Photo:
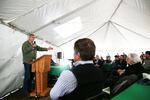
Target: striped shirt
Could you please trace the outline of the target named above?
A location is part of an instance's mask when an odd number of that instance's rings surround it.
[[[77,86],[77,80],[73,73],[69,70],[65,70],[67,71],[63,71],[59,77],[53,88],[52,88],[50,92],[50,96],[52,100],[58,100],[59,98],[60,97],[65,96],[63,95],[68,94],[72,92]],[[87,61],[78,61],[74,63],[74,65],[75,67],[79,65],[87,64],[91,64],[94,62],[91,60]]]

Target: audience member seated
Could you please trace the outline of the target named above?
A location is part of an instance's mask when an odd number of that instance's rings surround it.
[[[125,69],[127,65],[126,59],[126,55],[120,55],[119,58],[120,65],[120,69]]]
[[[106,60],[104,62],[102,67],[100,68],[107,74],[105,75],[109,76],[112,70],[112,61],[110,56],[106,56]]]
[[[119,55],[115,55],[114,57],[115,57],[114,61],[112,63],[112,67],[113,69],[117,69],[121,67],[119,57]]]
[[[94,63],[96,67],[100,67],[99,62],[100,62],[99,55],[96,55],[95,60],[94,58]]]
[[[121,75],[129,75],[133,74],[140,75],[141,73],[141,76],[144,71],[144,69],[142,65],[140,57],[136,54],[134,53],[129,53],[128,58],[127,56],[127,61],[128,65],[125,69],[121,70],[123,69],[118,69],[117,71],[121,77]]]
[[[106,60],[105,60],[104,64],[111,64],[112,62],[112,61],[110,56],[106,56]]]
[[[93,41],[87,38],[83,38],[76,41],[74,45],[74,61],[75,59],[74,67],[70,70],[63,71],[58,79],[56,83],[50,92],[50,96],[52,100],[59,100],[57,99],[64,100],[83,100],[87,98],[91,97],[100,93],[101,93],[104,83],[105,79],[106,79],[105,75],[100,68],[95,67],[93,60],[95,53],[95,45]]]
[[[100,68],[103,66],[105,61],[101,55],[100,59],[100,63],[98,64],[100,64]]]
[[[146,51],[145,54],[145,58],[146,58],[143,64],[144,70],[145,73],[149,73],[150,75],[150,51]]]
[[[141,53],[140,57],[142,61],[142,65],[143,64],[146,58],[144,52],[142,52],[142,55]]]
[[[115,55],[115,57],[114,55],[115,59],[112,63],[112,70],[110,76],[110,77],[114,77],[118,79],[119,75],[117,72],[118,69],[121,68],[122,68],[120,62],[119,55]]]
[[[103,66],[104,60],[101,56],[101,60],[97,54],[94,60],[94,62],[95,66],[101,68]]]
[[[134,74],[138,76],[140,79],[142,76],[142,72],[143,74],[144,68],[142,66],[140,57],[136,54],[132,53],[130,53],[127,58],[127,60],[128,66],[124,69],[118,69],[115,73],[115,71],[112,72],[106,81],[105,86],[109,86],[112,90],[113,89],[117,81],[121,78],[125,76],[126,76]]]

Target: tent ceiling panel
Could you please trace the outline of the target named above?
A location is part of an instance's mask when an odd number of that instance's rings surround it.
[[[24,0],[26,1],[18,0],[1,0],[0,3],[0,18],[9,20],[16,19],[10,23],[27,32],[32,32],[36,31],[37,36],[58,46],[60,46],[74,39],[76,39],[80,37],[87,36],[92,33],[94,32],[95,36],[98,34],[102,35],[103,34],[107,35],[108,33],[115,32],[114,34],[119,34],[116,32],[120,33],[116,28],[116,26],[124,28],[127,31],[131,31],[126,33],[136,33],[140,36],[144,38],[149,39],[150,37],[150,11],[149,13],[150,7],[150,1],[148,0]],[[56,32],[55,28],[60,26],[74,19],[78,18],[79,17],[80,18],[82,29],[73,34],[73,33],[65,37],[61,34],[57,32]],[[101,27],[107,22],[109,23],[105,27],[107,26],[107,31],[104,32],[106,33],[99,33],[95,30],[101,30]],[[108,43],[110,41],[105,41],[107,45]],[[112,25],[108,26],[110,23],[111,21]],[[122,31],[121,33],[123,33],[126,31]],[[122,4],[119,6],[120,2]],[[111,15],[113,17],[110,19]],[[109,34],[107,38],[110,37]],[[113,12],[116,11],[115,13]],[[71,29],[66,29],[69,30]]]
[[[75,11],[84,6],[93,1],[96,1],[94,0],[54,0],[56,1],[52,3],[52,2],[46,4],[40,7],[33,10],[33,12],[27,14],[23,16],[22,16],[16,20],[10,23],[16,26],[21,29],[26,30],[28,32],[35,32],[37,29],[44,28],[42,27],[68,14],[70,14],[70,13]]]
[[[56,23],[51,24],[48,26],[44,28],[37,32],[37,35],[53,43],[54,43],[59,46],[73,39],[81,36],[88,33],[93,31],[100,27],[109,20],[109,19],[115,10],[120,1],[121,0],[116,0],[116,2],[113,1],[115,0],[99,0],[86,7],[77,11],[78,12],[73,13],[70,15],[60,19],[61,20],[57,20]],[[68,22],[69,21],[74,19],[78,17],[80,17],[82,26],[82,29],[80,31],[70,35],[71,36],[65,37],[65,38],[58,34],[54,29],[56,27]],[[56,37],[53,37],[54,36]]]
[[[32,10],[37,7],[40,6],[46,2],[48,0],[0,0],[0,19],[2,19],[8,21],[6,20],[11,20],[15,19],[20,16],[31,11]]]
[[[150,1],[148,0],[142,0],[142,3],[141,0],[124,0],[120,7],[117,11],[116,13],[111,20],[115,23],[122,26],[123,27],[133,31],[141,34],[146,37],[150,38],[150,11],[149,13],[150,9]]]
[[[133,49],[136,50],[144,48],[149,48],[150,38],[144,37],[143,35],[132,32],[125,29],[117,25],[115,25],[118,29],[121,33],[122,31],[123,36],[127,39],[127,43],[126,43],[129,49]]]
[[[125,48],[129,46],[128,42],[124,36],[113,24],[109,22],[110,23],[108,23],[102,28],[89,37],[90,38],[93,40],[94,40],[95,44],[96,44],[97,50],[116,50],[114,49],[122,50],[127,49]]]

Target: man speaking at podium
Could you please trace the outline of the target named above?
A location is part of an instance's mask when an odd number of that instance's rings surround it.
[[[46,51],[54,49],[50,47],[48,48],[43,48],[35,44],[37,43],[34,41],[36,37],[35,36],[34,34],[29,34],[28,40],[24,42],[22,46],[23,60],[24,67],[25,71],[24,76],[23,89],[26,95],[27,94],[30,92],[31,92],[31,87],[34,75],[33,74],[31,71],[31,67],[32,63],[31,65],[32,61],[34,61],[36,59],[37,51]]]

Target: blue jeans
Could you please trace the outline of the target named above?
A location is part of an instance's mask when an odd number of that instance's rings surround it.
[[[27,63],[22,63],[24,64],[24,68],[25,72],[24,71],[24,76],[23,89],[25,93],[26,93],[30,92],[32,84],[33,79],[34,77],[34,73],[31,72],[31,69],[32,65]]]

